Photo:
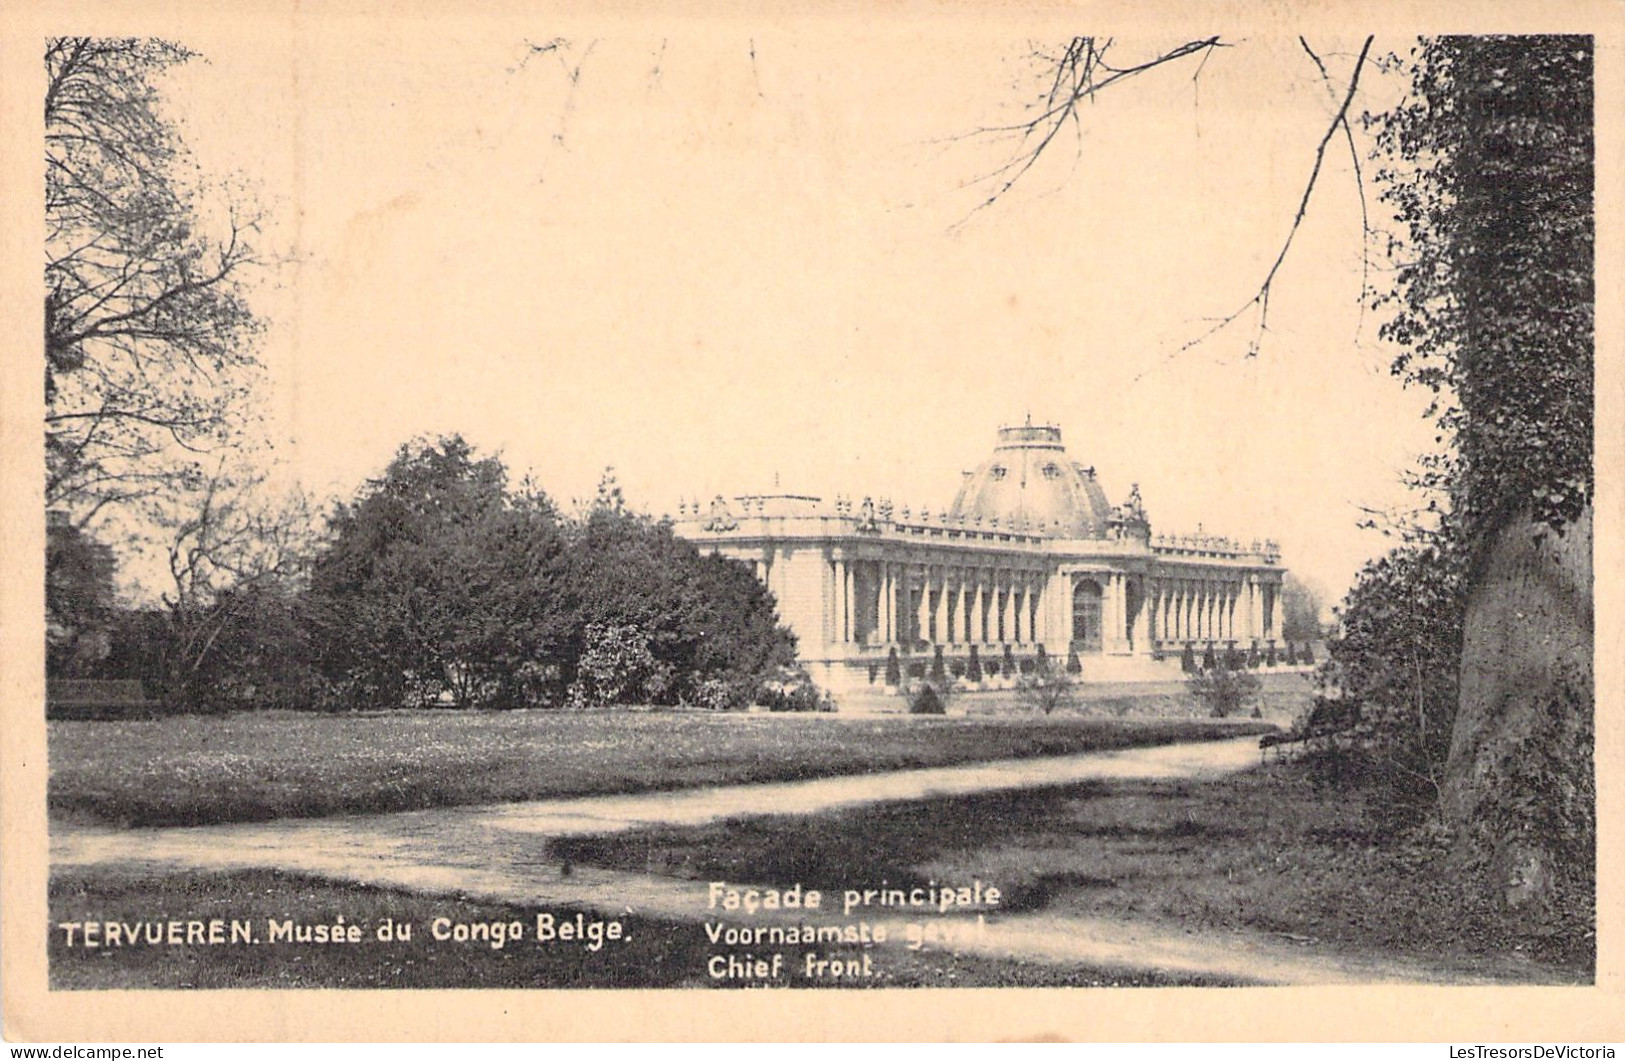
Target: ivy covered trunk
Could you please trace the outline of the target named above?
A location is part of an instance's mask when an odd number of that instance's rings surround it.
[[[1592,512],[1589,507],[1559,535],[1524,515],[1497,534],[1467,598],[1460,680],[1460,697],[1442,789],[1442,808],[1463,864],[1486,872],[1504,906],[1537,913],[1577,900],[1589,903],[1594,886],[1595,794],[1592,756],[1594,699],[1593,654]]]

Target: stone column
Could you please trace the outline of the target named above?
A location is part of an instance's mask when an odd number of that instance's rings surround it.
[[[925,639],[932,643],[937,643],[942,634],[942,591],[938,588],[941,570],[934,566],[925,568]]]
[[[1150,610],[1153,605],[1147,587],[1148,581],[1142,577],[1138,579],[1140,603],[1139,609],[1133,618],[1133,634],[1132,641],[1134,653],[1143,655],[1150,652]]]
[[[923,564],[918,567],[920,591],[919,599],[915,612],[916,629],[912,639],[915,643],[928,639],[930,630],[929,620],[930,598],[930,568]]]
[[[858,638],[858,603],[856,599],[858,587],[858,573],[851,569],[851,561],[842,561],[839,566],[842,571],[842,583],[840,583],[840,593],[844,605],[842,609],[842,623],[846,633],[842,635],[843,642],[855,642]]]
[[[1283,603],[1281,589],[1281,583],[1275,582],[1273,586],[1271,617],[1272,636],[1278,641],[1283,640]]]
[[[891,604],[889,597],[891,587],[890,564],[882,560],[878,565],[877,625],[882,644],[892,641],[891,628]]]
[[[841,560],[832,556],[827,565],[824,580],[823,593],[827,606],[824,611],[823,639],[826,644],[833,644],[840,640],[840,626],[841,604],[840,596],[841,574]]]
[[[1101,579],[1103,591],[1102,596],[1101,622],[1102,628],[1102,653],[1111,654],[1117,650],[1120,637],[1122,618],[1118,596],[1119,576],[1117,572],[1106,572]]]
[[[970,625],[967,607],[967,580],[969,573],[966,569],[960,568],[958,574],[956,621],[958,628],[953,633],[951,640],[959,642],[968,642],[969,638],[967,632]]]

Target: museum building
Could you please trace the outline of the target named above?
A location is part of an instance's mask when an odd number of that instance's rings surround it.
[[[1034,660],[1040,651],[1056,664],[1077,653],[1085,680],[1144,680],[1178,676],[1183,648],[1266,647],[1280,636],[1282,566],[1274,541],[1240,543],[1207,534],[1154,535],[1136,484],[1120,504],[1112,506],[1094,468],[1068,458],[1059,427],[1028,424],[1000,428],[994,453],[965,477],[950,507],[940,512],[895,508],[889,499],[823,499],[793,494],[747,495],[681,506],[675,532],[704,551],[747,562],[777,600],[781,621],[796,633],[801,661],[816,682],[837,693],[876,684],[890,656],[967,661],[974,646],[981,661]]]

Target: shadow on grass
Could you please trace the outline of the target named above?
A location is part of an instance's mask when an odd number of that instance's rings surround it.
[[[1519,956],[1590,976],[1594,967],[1594,920],[1577,914],[1553,929],[1487,904],[1482,884],[1451,868],[1443,852],[1375,830],[1362,812],[1360,793],[1319,787],[1299,765],[1285,763],[1210,782],[1118,782],[923,800],[813,816],[734,819],[697,828],[658,828],[553,841],[552,851],[575,861],[632,871],[772,887],[846,888],[961,886],[978,879],[1003,891],[1005,912],[1045,910],[1063,916],[1161,922],[1193,931],[1249,931],[1305,938],[1388,954],[1447,961]]]

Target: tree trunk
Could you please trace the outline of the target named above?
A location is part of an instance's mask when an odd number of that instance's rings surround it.
[[[1509,909],[1548,910],[1566,887],[1594,888],[1595,793],[1592,756],[1594,700],[1593,651],[1592,511],[1590,507],[1559,536],[1522,515],[1498,533],[1471,590],[1466,610],[1459,701],[1442,793],[1442,810],[1456,837],[1456,857],[1463,863],[1486,871],[1500,901]]]

